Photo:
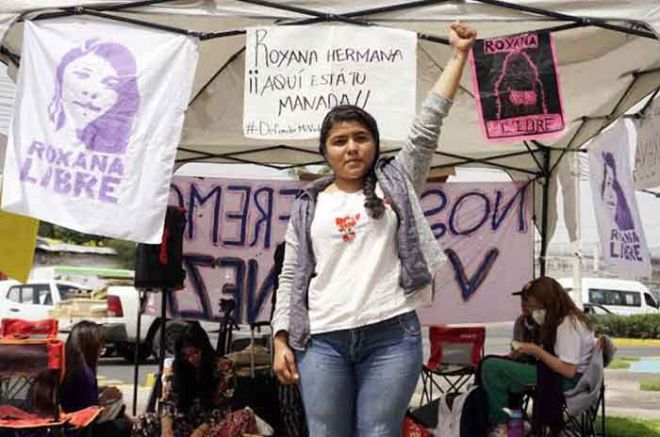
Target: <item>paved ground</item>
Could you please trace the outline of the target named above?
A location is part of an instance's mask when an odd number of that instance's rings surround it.
[[[660,393],[640,390],[640,382],[651,379],[660,380],[660,373],[636,373],[625,370],[611,370],[607,369],[605,378],[606,384],[606,414],[614,416],[626,416],[653,419],[660,419]]]
[[[606,409],[608,415],[640,417],[645,418],[660,419],[660,393],[640,391],[639,382],[650,379],[660,380],[660,367],[653,363],[649,365],[650,357],[657,357],[660,361],[660,347],[656,346],[620,345],[616,356],[623,357],[643,357],[643,368],[653,370],[655,373],[643,373],[626,370],[606,370]],[[117,385],[122,391],[128,407],[127,411],[131,412],[133,400],[133,366],[127,363],[122,358],[102,358],[99,373],[99,385]],[[487,331],[486,354],[502,354],[508,351],[511,332],[511,324],[488,325]],[[149,374],[157,371],[157,364],[153,360],[140,366],[138,397],[138,412],[143,411],[149,396],[150,390],[148,386]],[[416,393],[411,405],[418,405],[421,392],[421,382]],[[425,348],[428,352],[428,344]]]

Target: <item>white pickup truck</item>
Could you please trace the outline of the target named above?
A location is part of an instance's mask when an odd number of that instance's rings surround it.
[[[38,320],[52,317],[51,313],[59,303],[86,291],[88,289],[84,285],[69,281],[49,280],[30,281],[25,284],[10,280],[0,282],[0,318],[15,318],[27,320]],[[113,299],[108,299],[106,308],[97,308],[102,316],[93,318],[94,321],[102,325],[108,342],[113,344],[126,338],[126,334],[123,322],[114,311]],[[60,334],[65,337],[73,325],[82,318],[78,317],[58,316]]]
[[[88,290],[88,286],[71,281],[34,279],[23,284],[12,280],[0,281],[0,318],[16,318],[28,320],[37,320],[49,318],[59,302],[66,300],[82,290]],[[107,344],[126,360],[133,361],[137,339],[137,326],[139,302],[139,292],[131,285],[108,285],[107,290],[107,308],[104,312],[105,316],[91,319],[103,326]],[[139,360],[144,360],[153,354],[158,356],[160,344],[160,318],[143,313],[141,320]],[[175,339],[185,326],[185,322],[169,320],[166,325],[165,332],[166,350],[173,351]],[[65,339],[73,325],[82,319],[79,317],[58,316],[61,338]]]

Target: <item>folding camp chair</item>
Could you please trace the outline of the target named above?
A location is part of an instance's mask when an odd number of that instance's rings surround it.
[[[95,406],[71,413],[61,413],[58,402],[59,398],[59,386],[64,370],[64,345],[57,339],[58,329],[58,320],[48,319],[35,322],[15,319],[3,319],[0,328],[0,435],[7,429],[11,433],[20,431],[22,436],[32,431],[42,436],[44,432],[50,435],[66,426],[80,430],[89,426],[97,417],[101,409]]]
[[[607,436],[605,420],[605,385],[604,380],[601,385],[599,397],[597,403],[593,405],[588,409],[577,416],[571,416],[565,409],[564,415],[566,426],[563,435],[568,436],[586,436],[593,437],[600,436],[605,437]],[[600,421],[600,428],[598,431],[596,425]]]
[[[571,398],[565,398],[563,410],[563,415],[565,426],[561,436],[587,436],[591,437],[600,436],[607,437],[605,418],[606,417],[605,406],[605,391],[606,387],[604,377],[604,368],[614,354],[614,349],[606,352],[606,348],[599,345],[593,352],[600,352],[599,356],[594,353],[591,359],[590,366],[603,367],[602,372],[602,378],[596,386],[598,395],[594,402],[586,408],[574,409],[572,412],[567,405]],[[530,400],[533,396],[534,390],[530,389],[525,394],[523,406],[526,413],[529,411]],[[600,337],[599,342],[604,344],[609,341],[612,349],[611,341],[606,337]],[[578,382],[576,389],[578,394],[583,393]],[[565,396],[569,396],[573,395],[569,392],[565,392]],[[597,429],[598,422],[600,422],[600,429]]]
[[[565,425],[561,435],[565,437],[607,437],[605,418],[605,386],[604,381],[601,385],[598,401],[588,409],[580,414],[574,416],[569,413],[565,407],[563,413]],[[531,422],[531,418],[529,414],[531,402],[533,395],[533,388],[524,394],[523,403],[523,409],[526,419]],[[600,427],[597,426],[600,421]]]
[[[63,370],[63,345],[57,338],[57,321],[52,319],[32,322],[15,319],[3,319],[0,330],[0,428],[11,429],[40,429],[61,426],[63,423],[60,417],[57,403],[60,378]]]
[[[433,388],[437,388],[441,394],[454,393],[459,392],[473,377],[484,354],[485,334],[485,327],[462,327],[434,326],[429,328],[430,354],[428,362],[422,367],[422,378],[423,390],[420,405],[429,404],[433,399]]]

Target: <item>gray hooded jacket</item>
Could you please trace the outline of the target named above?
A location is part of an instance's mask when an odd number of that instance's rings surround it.
[[[428,175],[433,154],[436,149],[442,121],[449,111],[452,102],[439,94],[431,93],[425,100],[413,124],[410,136],[395,158],[382,158],[376,164],[375,171],[378,183],[387,199],[397,215],[399,222],[396,238],[401,262],[400,283],[406,295],[410,296],[433,283],[433,274],[443,262],[444,257],[424,216],[419,197]],[[312,247],[310,229],[313,219],[318,194],[333,182],[333,178],[323,178],[316,181],[303,190],[293,206],[285,238],[285,257],[279,280],[277,302],[272,321],[273,333],[288,331],[290,347],[303,351],[310,336],[310,325],[307,301],[309,283],[315,275],[316,262]]]

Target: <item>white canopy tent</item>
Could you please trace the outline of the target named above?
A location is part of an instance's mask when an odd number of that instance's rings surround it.
[[[529,179],[542,189],[535,197],[542,241],[540,253],[541,274],[544,273],[547,244],[554,227],[555,169],[567,151],[576,150],[613,121],[660,87],[660,2],[656,0],[610,0],[576,2],[571,0],[529,0],[510,4],[499,0],[205,0],[87,1],[83,0],[13,0],[0,5],[0,58],[12,68],[20,64],[22,20],[83,14],[92,19],[119,19],[141,25],[159,26],[168,31],[190,33],[200,38],[200,58],[177,161],[181,164],[194,161],[215,162],[249,162],[280,168],[318,163],[321,159],[315,141],[299,141],[281,144],[244,138],[242,131],[245,28],[259,25],[283,25],[332,21],[344,22],[346,26],[369,24],[409,29],[418,32],[417,100],[418,104],[438,75],[450,52],[444,37],[448,24],[458,19],[473,23],[482,37],[498,36],[544,28],[553,29],[560,67],[560,76],[569,128],[561,138],[551,144],[531,143],[489,144],[483,141],[477,119],[472,83],[467,72],[464,77],[451,114],[445,122],[440,145],[432,163],[432,167],[450,167],[459,165],[494,166],[508,171],[515,179]],[[383,144],[383,151],[396,151],[396,144]],[[161,351],[165,343],[161,336]]]
[[[212,162],[248,162],[280,168],[313,164],[321,161],[315,141],[291,141],[284,144],[245,138],[242,131],[245,28],[259,25],[284,25],[336,21],[348,26],[369,24],[408,29],[418,32],[418,105],[438,75],[450,52],[445,37],[448,24],[458,19],[473,23],[482,38],[545,28],[554,30],[568,129],[560,139],[548,144],[538,142],[494,144],[484,142],[478,123],[472,84],[467,68],[454,107],[444,126],[440,145],[432,163],[432,167],[448,167],[460,165],[493,166],[506,170],[516,179],[532,179],[542,188],[535,197],[543,242],[542,258],[554,225],[554,170],[566,151],[575,150],[660,86],[660,3],[656,0],[577,2],[567,0],[510,2],[495,0],[462,1],[436,0],[323,0],[198,0],[96,1],[74,0],[14,0],[8,5],[0,6],[0,54],[4,62],[13,68],[20,63],[22,19],[50,19],[73,14],[83,14],[91,19],[120,19],[140,25],[160,26],[169,31],[190,33],[200,38],[200,60],[196,72],[195,83],[177,159],[179,164],[195,161]],[[395,151],[397,144],[384,143],[383,151]]]

